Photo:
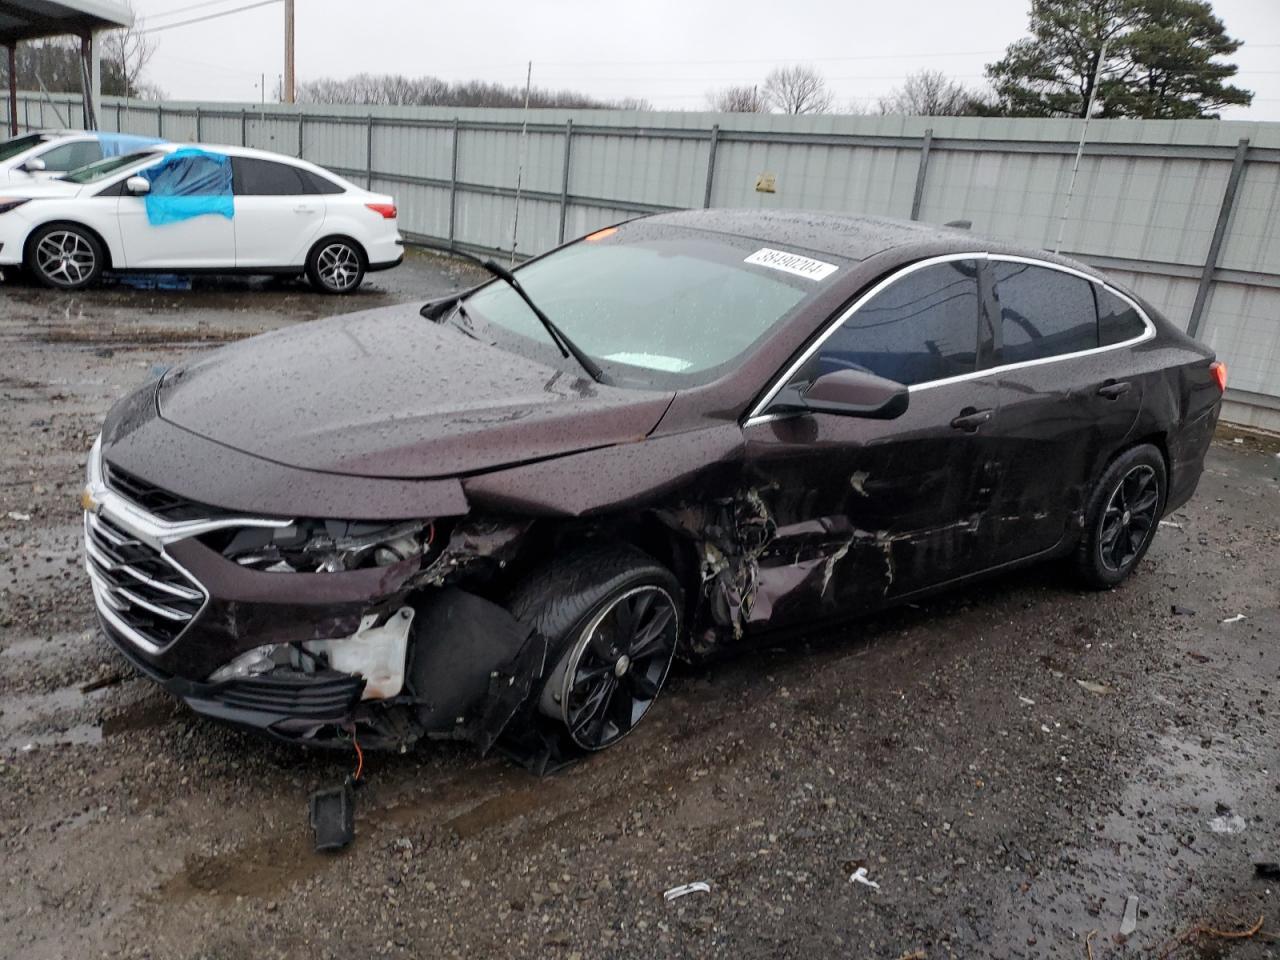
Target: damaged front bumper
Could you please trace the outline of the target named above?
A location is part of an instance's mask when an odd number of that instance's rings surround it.
[[[345,742],[356,732],[365,746],[403,747],[424,736],[469,739],[486,750],[520,706],[543,667],[544,651],[530,640],[529,630],[497,605],[443,584],[486,561],[496,564],[524,527],[472,521],[454,525],[447,542],[429,558],[413,556],[381,566],[317,573],[254,569],[231,560],[210,544],[210,535],[248,527],[287,529],[293,521],[219,514],[192,519],[166,520],[116,489],[95,445],[84,496],[85,561],[103,634],[133,665],[201,715],[278,737],[321,744]],[[457,624],[465,607],[467,619],[487,618],[486,643],[477,646]],[[449,656],[431,656],[437,647],[448,647]]]

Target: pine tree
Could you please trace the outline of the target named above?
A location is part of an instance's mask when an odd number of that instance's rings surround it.
[[[1084,117],[1093,88],[1094,78],[1105,44],[1106,60],[1102,64],[1095,115],[1105,117],[1217,117],[1217,107],[1249,104],[1253,94],[1224,82],[1236,73],[1236,65],[1214,61],[1239,49],[1241,42],[1227,36],[1222,21],[1214,16],[1208,0],[1031,0],[1030,36],[1010,45],[1003,59],[987,66],[1001,116]]]

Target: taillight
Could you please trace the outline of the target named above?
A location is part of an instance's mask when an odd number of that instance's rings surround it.
[[[394,204],[374,203],[369,203],[364,205],[369,209],[379,214],[385,219],[396,219],[397,215],[397,209]]]
[[[1227,367],[1225,363],[1221,361],[1214,361],[1210,366],[1210,371],[1212,376],[1220,391],[1225,393],[1227,382]]]

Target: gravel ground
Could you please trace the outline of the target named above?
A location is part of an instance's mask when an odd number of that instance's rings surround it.
[[[156,366],[239,337],[333,312],[429,297],[466,284],[474,274],[454,263],[415,256],[350,299],[321,298],[294,284],[210,281],[187,293],[111,289],[67,297],[9,282],[0,292],[0,705],[0,955],[15,957],[275,958],[536,956],[577,960],[600,957],[1270,957],[1280,951],[1280,880],[1255,877],[1254,860],[1280,860],[1280,646],[1280,445],[1222,433],[1195,500],[1167,520],[1136,577],[1113,593],[1082,593],[1058,566],[1035,569],[794,644],[679,673],[646,723],[617,748],[542,780],[504,761],[445,746],[368,759],[353,848],[336,857],[313,854],[306,819],[307,794],[346,775],[352,758],[270,744],[196,718],[135,674],[93,634],[88,586],[79,563],[79,492],[85,453],[108,406]],[[1251,938],[1177,937],[1200,923],[1234,932],[1263,918]],[[662,890],[698,879],[712,889],[665,903]],[[1136,931],[1119,934],[1128,897],[1137,897]],[[849,881],[859,867],[876,887]]]

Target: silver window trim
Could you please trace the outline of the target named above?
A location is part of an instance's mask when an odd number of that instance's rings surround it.
[[[832,321],[796,361],[791,364],[747,415],[743,425],[766,422],[777,417],[763,412],[798,371],[845,322],[868,301],[889,286],[911,273],[929,266],[959,260],[982,260],[1024,263],[1054,270],[1081,278],[1108,291],[1133,307],[1143,322],[1145,329],[1141,335],[1122,342],[1059,355],[995,366],[955,376],[907,386],[910,393],[989,376],[996,373],[1062,361],[1132,346],[1153,338],[1156,333],[1155,327],[1143,308],[1134,299],[1105,281],[1068,266],[1027,256],[989,253],[974,251],[933,257],[910,264],[884,278],[862,295],[845,311]]]

